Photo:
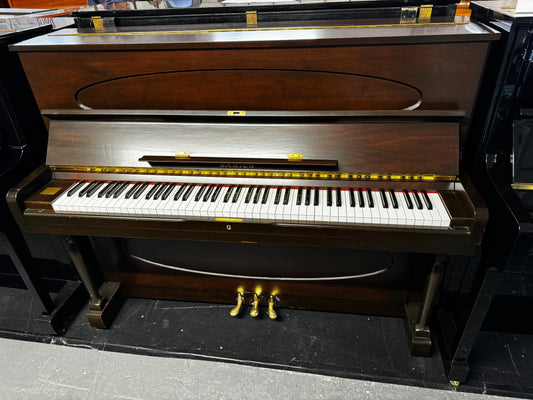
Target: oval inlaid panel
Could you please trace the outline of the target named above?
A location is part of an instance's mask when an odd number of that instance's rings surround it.
[[[146,272],[176,270],[196,274],[230,277],[260,279],[301,280],[331,280],[369,277],[389,270],[396,264],[395,259],[390,253],[378,251],[300,247],[257,244],[246,244],[158,240],[136,239],[126,239],[123,243],[123,249],[127,255],[137,261],[136,266]]]
[[[391,110],[414,109],[422,102],[422,93],[417,89],[407,84],[378,77],[325,71],[252,69],[244,69],[177,71],[123,77],[96,83],[81,89],[76,94],[76,100],[81,108],[106,109],[163,109],[246,110]]]

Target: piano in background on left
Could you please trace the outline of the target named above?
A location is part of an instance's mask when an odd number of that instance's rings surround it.
[[[70,319],[79,311],[87,296],[69,260],[69,256],[60,238],[52,235],[24,235],[9,210],[5,197],[9,189],[34,169],[44,162],[46,152],[47,132],[18,56],[7,49],[9,45],[53,30],[51,24],[21,29],[9,29],[0,33],[0,56],[1,60],[0,77],[0,286],[21,289],[32,299],[33,305],[30,309],[38,310],[35,325],[30,328],[41,334],[54,334],[63,332]],[[28,328],[25,322],[22,326],[2,324],[2,330],[23,330]],[[13,307],[7,296],[2,304],[7,309]],[[1,316],[9,320],[7,312]],[[1,15],[7,18],[9,10]],[[19,14],[24,14],[24,10],[17,10]],[[26,10],[32,14],[37,10]],[[15,295],[16,302],[21,299]]]
[[[278,21],[168,27],[113,27],[113,31],[72,29],[26,41],[12,48],[20,55],[38,103],[48,120],[50,135],[46,165],[32,173],[9,193],[10,208],[24,231],[49,232],[66,235],[72,257],[91,295],[88,317],[94,326],[107,327],[118,307],[120,295],[227,303],[238,302],[231,315],[238,315],[251,305],[250,316],[257,316],[265,305],[268,317],[276,318],[276,308],[292,307],[406,317],[413,355],[429,355],[431,344],[429,320],[441,273],[451,259],[475,254],[488,216],[474,186],[459,171],[461,142],[467,134],[487,50],[498,35],[477,23],[437,24],[417,20],[417,6],[414,23],[367,27],[348,20]]]

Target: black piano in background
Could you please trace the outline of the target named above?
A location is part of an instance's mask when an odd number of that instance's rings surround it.
[[[463,168],[469,173],[488,205],[490,217],[482,244],[480,267],[475,274],[465,273],[462,280],[447,276],[453,283],[444,286],[438,306],[439,328],[441,348],[450,380],[463,383],[468,377],[470,366],[469,358],[480,330],[532,333],[532,321],[528,312],[531,308],[533,295],[533,112],[533,14],[516,15],[513,9],[503,7],[505,2],[472,2],[472,18],[498,30],[502,36],[501,40],[492,47],[487,63],[487,70],[481,91],[478,112],[474,114],[472,128],[466,146]],[[461,288],[465,281],[472,282],[467,285],[475,288],[471,293]]]
[[[50,137],[46,163],[10,191],[8,204],[23,230],[68,235],[69,248],[91,296],[88,317],[94,327],[109,327],[122,290],[127,296],[237,304],[232,316],[251,306],[250,316],[266,315],[276,319],[275,307],[290,307],[404,317],[411,334],[411,352],[417,355],[428,355],[432,346],[429,319],[442,269],[447,269],[449,260],[474,254],[484,230],[487,212],[468,178],[459,174],[460,141],[467,133],[487,50],[500,35],[477,24],[441,24],[423,19],[418,6],[414,23],[368,27],[350,19],[332,25],[332,20],[257,22],[257,27],[247,24],[164,27],[115,27],[107,33],[96,26],[48,34],[13,46],[21,58],[39,107],[50,121]],[[69,203],[73,196],[76,201],[147,201],[147,207],[106,208]],[[314,209],[334,213],[338,220],[300,220],[301,215],[322,215]],[[405,215],[427,215],[415,220],[394,218],[400,204]],[[434,210],[446,208],[447,220],[439,223]],[[263,203],[274,210],[274,216],[263,216]],[[232,204],[245,205],[244,214],[234,213]],[[79,248],[79,240],[89,238],[91,248]],[[212,213],[209,204],[226,207]],[[262,210],[250,216],[247,207]],[[92,249],[97,261],[86,259]],[[92,274],[103,274],[103,283]],[[356,210],[364,217],[353,219]]]
[[[331,21],[329,25],[334,25],[336,21],[350,21],[359,25],[404,24],[423,22],[444,23],[464,22],[462,16],[469,16],[468,6],[458,4],[459,0],[437,0],[433,1],[413,0],[380,0],[344,1],[258,1],[224,0],[220,1],[206,0],[202,1],[194,0],[186,7],[173,8],[167,1],[123,1],[115,4],[86,6],[72,13],[77,28],[84,29],[95,28],[108,31],[118,28],[152,27],[203,26],[213,28],[214,23],[220,28],[237,27],[241,24],[262,25],[282,22],[286,24],[293,22],[310,25],[320,21]]]
[[[27,288],[42,315],[37,318],[37,331],[41,333],[59,333],[71,316],[75,313],[86,295],[77,278],[66,251],[59,237],[51,235],[23,235],[11,214],[6,202],[7,191],[23,177],[43,162],[46,153],[47,131],[36,104],[18,56],[8,50],[8,45],[51,31],[50,25],[19,31],[0,33],[0,51],[2,62],[0,70],[0,266],[0,285],[6,287]]]

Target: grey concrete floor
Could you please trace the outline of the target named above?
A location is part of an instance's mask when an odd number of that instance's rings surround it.
[[[452,390],[438,390],[340,378],[209,361],[144,356],[109,352],[92,349],[6,339],[0,339],[0,400],[67,400],[124,399],[128,400],[169,399],[349,399],[450,399],[485,400],[509,398],[459,392]]]

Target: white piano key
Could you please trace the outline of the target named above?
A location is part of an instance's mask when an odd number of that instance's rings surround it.
[[[275,196],[275,188],[269,187],[268,188],[268,192],[265,203],[263,203],[263,200],[267,187],[264,187],[262,193],[260,201],[261,205],[259,212],[259,220],[262,221],[266,221],[268,218],[268,213],[270,208],[270,204],[273,203]]]
[[[349,189],[347,190],[343,190],[343,198],[346,211],[346,218],[345,223],[348,224],[352,224],[356,223],[356,207],[352,207],[351,204],[351,200],[350,191]],[[357,205],[357,202],[355,202],[355,205]],[[363,221],[357,221],[359,223]]]
[[[299,211],[299,207],[301,207],[297,205],[298,191],[299,188],[295,187],[291,188],[291,193],[289,203],[290,204],[289,219],[290,222],[296,222],[298,221]]]
[[[342,205],[339,209],[339,223],[344,224],[346,224],[348,220],[347,217],[348,208],[350,208],[349,193],[349,189],[339,189],[341,197],[341,201]]]
[[[428,197],[429,197],[434,209],[438,213],[439,217],[437,226],[442,227],[449,227],[451,223],[450,216],[444,203],[439,193],[435,192],[428,192]]]
[[[73,184],[66,189],[62,194],[52,201],[51,206],[52,204],[52,208],[55,212],[59,212],[64,210],[63,209],[70,199],[71,196],[68,196],[68,192],[78,185],[79,184],[83,182],[79,181]],[[68,209],[68,204],[67,207]]]
[[[406,206],[405,203],[400,201],[403,197],[403,192],[399,191],[395,191],[395,196],[398,203],[398,208],[396,209],[397,217],[397,224],[401,226],[403,226],[407,224]]]

